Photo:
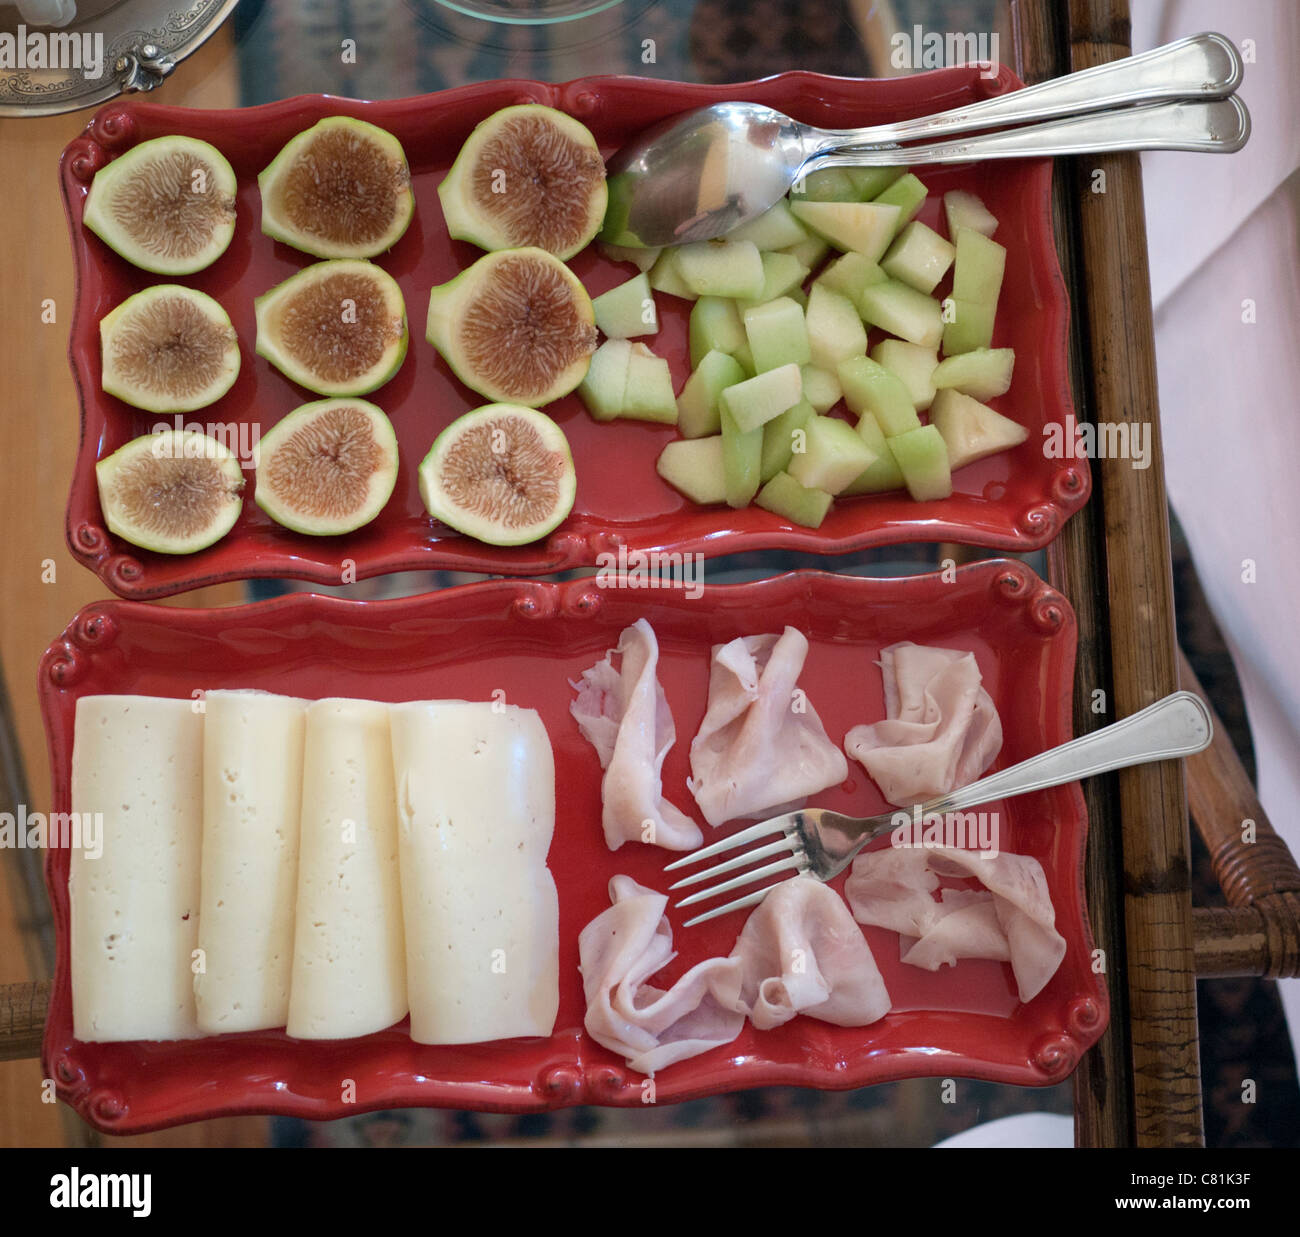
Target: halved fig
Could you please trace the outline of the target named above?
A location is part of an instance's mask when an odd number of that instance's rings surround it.
[[[262,201],[262,233],[321,258],[367,258],[390,249],[405,232],[415,211],[409,167],[401,145],[392,134],[368,122],[342,116],[329,117],[291,139],[258,178]]]
[[[223,442],[195,430],[166,429],[134,439],[95,466],[101,507],[109,530],[140,548],[167,554],[189,554],[212,545],[230,531],[242,510],[241,493],[244,483],[240,462]]]
[[[255,300],[258,354],[274,363],[287,377],[314,392],[328,396],[353,396],[365,394],[386,383],[396,372],[406,354],[408,335],[404,300],[395,279],[369,261],[344,259],[321,262],[307,267]]]
[[[311,402],[291,412],[260,439],[253,451],[257,476],[254,499],[277,522],[295,531],[312,535],[335,535],[350,532],[370,522],[379,514],[393,492],[398,472],[398,444],[391,422],[379,407],[360,399],[346,398]]]
[[[238,376],[241,360],[237,336],[225,310],[211,296],[185,286],[168,284],[150,287],[126,299],[100,321],[103,390],[136,407],[155,412],[185,412],[205,407],[226,394]]]
[[[602,225],[607,199],[604,163],[593,135],[583,124],[560,112],[536,103],[503,108],[475,127],[438,190],[450,235],[490,251],[538,246],[562,259],[574,256],[592,240]]]
[[[167,136],[140,143],[100,169],[92,180],[83,215],[83,222],[122,257],[144,270],[167,275],[191,274],[206,268],[226,250],[235,231],[237,179],[227,159],[212,145],[191,137]]]
[[[464,383],[488,399],[538,407],[573,391],[585,376],[598,339],[592,303],[583,285],[561,261],[540,248],[525,248],[487,254],[459,276],[431,290],[426,336]]]
[[[538,540],[554,530],[571,511],[576,495],[576,474],[569,445],[561,429],[548,417],[532,408],[495,402],[461,416],[439,435],[419,469],[419,491],[430,514],[458,531],[493,545],[518,545]]]

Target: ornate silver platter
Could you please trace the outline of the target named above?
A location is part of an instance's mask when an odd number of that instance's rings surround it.
[[[36,10],[58,10],[58,0],[25,0],[21,8],[0,1],[0,116],[53,115],[98,105],[124,92],[150,91],[162,82],[178,63],[195,51],[232,12],[238,0],[129,0],[78,0],[74,18],[62,26],[35,24]]]

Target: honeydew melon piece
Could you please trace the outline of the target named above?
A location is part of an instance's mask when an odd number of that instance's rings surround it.
[[[725,405],[721,411],[721,433],[724,485],[724,500],[731,508],[740,508],[749,504],[758,490],[760,481],[763,429],[761,425],[751,430],[741,430]]]
[[[785,294],[796,303],[806,312],[808,301],[808,295],[801,287],[792,289]]]
[[[1009,348],[993,349],[984,348],[950,356],[936,366],[932,376],[935,389],[956,389],[980,402],[1006,393],[1011,384],[1014,364],[1014,350]]]
[[[775,474],[764,486],[754,500],[756,505],[801,526],[816,528],[820,526],[833,503],[833,496],[824,491],[803,486],[787,472],[782,471]]]
[[[696,295],[710,295],[752,300],[761,294],[764,284],[764,272],[758,249],[751,241],[720,240],[696,242],[682,246],[677,250],[677,266],[683,281]]]
[[[820,368],[812,365],[803,365],[801,369],[803,384],[803,397],[819,413],[823,413],[835,405],[842,397],[843,392],[837,375],[834,371]]]
[[[896,280],[890,279],[885,282],[871,285],[863,289],[858,299],[859,312],[865,323],[880,327],[891,334],[923,347],[937,347],[944,334],[943,309],[938,301]]]
[[[914,500],[923,501],[945,498],[952,494],[951,473],[946,444],[938,428],[931,424],[888,438],[888,445],[898,465],[909,493]]]
[[[757,372],[750,347],[746,338],[736,349],[732,354],[742,367],[748,377],[754,377]]]
[[[783,296],[795,296],[810,270],[790,254],[781,252],[764,252],[760,254],[764,275],[764,284],[761,294],[753,300],[737,302],[741,311],[753,305],[763,304]]]
[[[809,363],[812,358],[809,336],[803,309],[791,299],[782,297],[765,304],[746,308],[741,314],[757,373],[764,373],[792,363],[799,366]]]
[[[946,388],[938,393],[930,414],[930,424],[939,431],[947,447],[950,469],[954,471],[970,463],[1018,445],[1027,439],[1027,431],[1023,426],[1003,416],[984,404],[954,389]]]
[[[874,202],[880,205],[892,205],[898,207],[899,212],[897,216],[893,232],[895,236],[909,223],[920,210],[926,199],[928,191],[923,183],[912,173],[906,173],[894,181],[875,197]]]
[[[794,452],[786,471],[805,488],[818,489],[835,495],[855,480],[873,463],[877,456],[849,424],[836,418],[813,416],[804,426],[804,450]]]
[[[851,167],[842,169],[849,178],[858,194],[859,200],[872,200],[905,174],[905,168],[901,166],[888,166],[886,167]]]
[[[943,203],[950,238],[955,240],[959,229],[968,227],[986,236],[992,236],[998,225],[998,221],[977,195],[963,190],[950,190],[943,195]]]
[[[880,266],[860,253],[848,252],[835,259],[814,281],[814,285],[821,284],[849,298],[856,305],[859,294],[868,285],[885,281],[887,276]]]
[[[821,369],[832,370],[843,360],[866,352],[867,340],[866,331],[853,303],[849,298],[821,284],[814,284],[810,294],[806,322],[811,354],[809,359],[813,365]]]
[[[647,272],[654,266],[662,251],[662,248],[641,248],[622,246],[600,241],[599,246],[604,255],[613,261],[630,262],[643,272]]]
[[[676,440],[667,444],[658,459],[656,469],[661,477],[691,501],[705,505],[725,502],[723,442],[721,435],[691,440]]]
[[[679,432],[687,439],[720,433],[719,398],[724,389],[745,381],[746,375],[740,364],[731,355],[718,351],[709,351],[701,360],[686,382],[677,398]]]
[[[863,473],[840,492],[844,496],[883,492],[902,488],[904,484],[903,475],[888,445],[885,436],[876,419],[870,412],[865,412],[859,419],[856,431],[867,445],[878,457]]]
[[[791,202],[805,201],[812,202],[847,202],[861,200],[856,187],[846,168],[824,168],[807,174],[797,179],[790,191]]]
[[[945,357],[990,348],[994,327],[996,308],[994,304],[948,298],[944,303],[944,313],[950,320],[943,324],[942,343]]]
[[[771,209],[727,233],[727,239],[735,241],[746,240],[753,242],[760,251],[770,251],[781,250],[808,240],[808,232],[790,212],[788,203],[784,200],[779,200]]]
[[[622,409],[619,415],[623,418],[676,424],[678,413],[669,366],[666,359],[657,356],[642,344],[631,344],[627,377]]]
[[[705,296],[698,299],[692,309],[689,321],[689,345],[692,366],[698,366],[706,354],[711,351],[723,352],[734,356],[739,348],[747,342],[744,328],[736,302],[727,298]]]
[[[829,244],[819,236],[810,235],[808,240],[801,242],[782,251],[794,257],[810,271],[816,268],[831,250]]]
[[[627,339],[657,333],[659,326],[655,303],[646,273],[642,273],[594,298],[592,304],[597,327],[609,338]]]
[[[683,280],[679,265],[679,250],[676,246],[663,249],[658,258],[648,272],[648,281],[653,290],[684,299],[693,300],[698,296]]]
[[[888,275],[926,294],[931,293],[952,264],[955,256],[955,246],[915,219],[901,230],[880,262],[881,269]]]
[[[1006,249],[974,229],[962,228],[956,234],[952,294],[955,299],[987,304],[997,304],[1005,269]]]
[[[725,432],[726,413],[731,415],[737,430],[743,433],[759,429],[767,422],[798,403],[802,396],[802,376],[798,365],[789,363],[727,388],[721,393],[720,400]]]
[[[626,340],[612,339],[601,344],[593,355],[586,375],[578,388],[578,395],[594,419],[601,421],[611,421],[622,413],[632,346]]]
[[[897,206],[852,201],[818,202],[795,201],[791,208],[796,217],[841,251],[860,253],[873,262],[880,258],[892,239],[900,212]]]
[[[936,386],[933,375],[939,363],[937,350],[894,339],[883,339],[870,351],[870,357],[898,377],[911,395],[914,407],[919,411],[928,408],[934,399]]]
[[[878,363],[865,356],[846,359],[837,369],[847,406],[855,414],[872,413],[886,436],[904,433],[919,427],[920,423],[911,395],[902,380]]]
[[[794,453],[796,434],[806,429],[807,422],[816,414],[812,405],[805,398],[763,426],[763,442],[760,463],[760,480],[766,483],[777,473],[787,468]],[[800,436],[799,441],[801,446],[805,440]]]

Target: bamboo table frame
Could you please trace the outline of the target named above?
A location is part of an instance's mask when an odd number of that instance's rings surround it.
[[[1073,1075],[1076,1143],[1081,1146],[1195,1146],[1203,1143],[1195,984],[1198,974],[1300,974],[1300,871],[1266,821],[1222,734],[1215,748],[1190,762],[1193,807],[1231,906],[1224,911],[1193,910],[1190,897],[1188,797],[1182,765],[1164,761],[1089,780],[1084,787],[1091,825],[1085,877],[1094,934],[1110,989],[1111,1026]],[[1199,690],[1176,647],[1169,531],[1157,405],[1154,344],[1140,166],[1135,155],[1109,155],[1058,161],[1053,193],[1057,244],[1072,301],[1071,362],[1078,421],[1150,423],[1156,449],[1149,469],[1136,470],[1122,460],[1093,460],[1093,498],[1066,526],[1048,551],[1048,577],[1075,605],[1079,627],[1074,726],[1079,735],[1143,708],[1181,685]],[[1130,54],[1127,0],[1009,0],[1017,72],[1028,84]],[[39,1056],[49,984],[0,985],[0,1059]],[[21,800],[21,771],[0,760],[0,791]],[[1243,849],[1235,825],[1248,814],[1258,821],[1260,845]],[[1104,192],[1092,191],[1095,172],[1104,173]]]

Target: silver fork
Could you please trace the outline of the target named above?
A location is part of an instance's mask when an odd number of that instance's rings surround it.
[[[678,908],[702,902],[785,871],[806,874],[824,882],[838,875],[868,843],[898,826],[900,814],[918,820],[929,814],[942,814],[1063,784],[1096,774],[1153,761],[1183,757],[1206,749],[1214,736],[1210,715],[1202,700],[1188,691],[1175,692],[1126,718],[913,808],[862,819],[823,809],[802,809],[764,821],[687,855],[664,868],[670,872],[777,834],[780,839],[754,848],[676,882],[669,890],[690,888],[777,854],[785,857],[692,894],[677,903]],[[774,886],[768,886],[688,920],[686,927],[759,903]]]

